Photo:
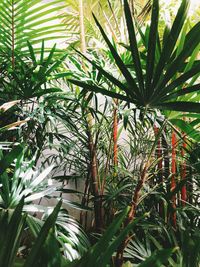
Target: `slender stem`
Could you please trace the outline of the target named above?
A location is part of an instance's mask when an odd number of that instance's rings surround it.
[[[160,186],[163,182],[163,161],[162,142],[160,136],[158,139],[156,152],[156,157],[158,160],[157,169],[158,167],[158,182]],[[161,200],[158,205],[159,213],[161,217],[163,213],[163,203]],[[154,131],[155,137],[159,134],[159,128],[155,126],[154,127]]]
[[[166,128],[164,128],[164,130],[162,134],[162,140],[163,156],[164,160],[163,161],[163,178],[166,184],[166,190],[168,194],[170,191],[170,184],[168,182],[170,175],[170,162],[169,149],[169,145],[166,138]],[[168,221],[168,216],[167,212],[163,212],[165,222],[167,223]]]
[[[88,139],[88,143],[90,154],[90,160],[91,178],[91,183],[92,193],[94,197],[94,207],[95,221],[95,225],[98,232],[102,227],[102,222],[103,224],[102,217],[102,210],[101,199],[99,193],[98,183],[97,180],[98,174],[97,169],[97,165],[96,150],[95,150],[92,136],[90,127],[88,127],[87,133]]]
[[[138,177],[138,181],[135,189],[133,193],[132,200],[130,204],[130,208],[131,207],[128,215],[124,223],[124,228],[134,220],[136,210],[138,203],[139,198],[141,189],[142,189],[146,177],[146,173],[149,161],[148,160],[146,164],[145,164],[143,169],[141,173],[140,172],[140,177]],[[123,241],[119,247],[117,251],[116,258],[116,263],[115,261],[116,267],[122,267],[124,259],[124,251],[130,239],[128,235]],[[142,131],[143,122],[144,122],[147,110],[145,109],[144,113],[143,120],[141,123],[139,131],[139,138]],[[140,142],[137,142],[137,144],[140,148]],[[138,150],[137,150],[138,152],[140,151]]]
[[[81,51],[84,55],[86,52],[86,41],[85,34],[84,19],[84,13],[83,4],[83,0],[79,0],[79,13],[80,29],[80,35],[81,47]]]
[[[189,166],[189,175],[190,179],[189,177],[188,193],[188,200],[191,205],[193,204],[193,171],[191,166]]]
[[[135,14],[133,13],[135,13],[134,2],[133,0],[130,0],[129,3],[131,10],[131,11],[133,18]]]
[[[82,198],[81,205],[84,206],[86,205],[87,200],[87,196],[89,188],[89,176],[88,174],[86,180],[85,185],[84,194]],[[82,211],[80,213],[80,224],[83,225],[83,214],[86,212]]]
[[[90,164],[91,174],[90,172],[91,178],[91,185],[92,193],[94,197],[94,205],[95,223],[96,229],[99,230],[102,228],[102,209],[101,200],[99,196],[98,179],[98,170],[97,163],[96,146],[95,148],[92,132],[93,123],[93,119],[91,113],[87,111],[86,117],[87,129],[88,143],[88,147],[90,155]],[[86,54],[86,41],[85,32],[84,19],[84,15],[83,0],[79,0],[79,11],[80,31],[81,51],[84,54]],[[86,71],[86,67],[84,63],[85,62],[82,62],[82,66],[85,71]]]
[[[113,158],[114,168],[117,169],[116,168],[118,164],[118,119],[117,110],[118,100],[115,99],[114,102],[115,106],[113,112]],[[116,170],[114,171],[116,172]]]
[[[186,163],[184,159],[185,152],[186,146],[186,137],[183,133],[183,141],[181,149],[181,153],[182,161],[183,161],[181,165],[181,179],[184,180],[186,179]],[[185,206],[187,199],[187,192],[186,185],[184,185],[181,189],[181,200],[182,206]]]
[[[162,145],[161,138],[159,138],[157,143],[156,156],[158,160],[158,179],[159,177],[158,181],[159,183],[163,181],[162,177],[163,173],[163,168],[162,170],[163,164],[162,149]],[[158,129],[155,125],[154,130],[155,136],[157,136],[159,131],[159,127]]]
[[[137,183],[132,199],[131,206],[131,208],[127,217],[124,223],[125,228],[128,224],[129,224],[134,220],[137,207],[139,203],[141,191],[146,180],[147,180],[148,172],[149,167],[151,162],[152,156],[156,148],[156,146],[157,142],[161,135],[164,129],[166,124],[166,120],[165,120],[160,128],[155,141],[152,146],[148,155],[143,161],[143,167],[139,177]],[[122,242],[117,251],[116,260],[116,267],[122,267],[123,263],[123,259],[124,251],[130,239],[130,236],[127,236],[125,240]],[[144,113],[143,120],[140,125],[144,125],[145,117],[146,117],[147,109],[145,109]]]
[[[120,35],[120,30],[119,25],[117,21],[117,18],[112,7],[110,0],[107,0],[109,5],[109,7],[112,13],[116,26],[117,29]]]
[[[104,193],[105,188],[107,173],[108,175],[109,166],[110,158],[111,158],[112,142],[112,136],[109,143],[108,153],[106,162],[104,176],[102,181],[101,194],[102,196]]]
[[[176,174],[176,152],[177,140],[175,131],[172,131],[171,141],[172,145],[172,153],[171,170],[171,175],[172,173],[171,182],[171,191],[173,191],[175,189],[176,185],[176,178],[175,180]],[[177,212],[173,211],[172,218],[172,222],[174,227],[176,227],[176,213]],[[172,198],[172,206],[175,211],[176,205],[176,198],[174,195]]]
[[[112,36],[116,43],[117,40],[117,37],[115,33],[115,31],[112,26],[110,22],[108,17],[107,16],[104,10],[101,5],[100,3],[100,6],[102,10],[102,12],[107,22],[107,25],[110,30],[112,34]]]
[[[127,217],[124,223],[124,227],[125,227],[133,221],[135,217],[136,209],[138,205],[140,194],[142,188],[146,178],[149,162],[147,162],[143,169],[141,173],[140,179],[138,181],[133,197],[131,205],[131,208]],[[124,258],[124,251],[126,247],[129,242],[130,238],[128,235],[125,240],[122,242],[117,251],[116,258],[116,267],[122,267]]]

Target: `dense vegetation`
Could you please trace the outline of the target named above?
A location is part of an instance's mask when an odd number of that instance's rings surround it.
[[[200,63],[199,59],[200,41],[200,22],[194,17],[189,16],[190,1],[182,0],[179,7],[174,7],[170,10],[163,9],[159,0],[148,1],[108,0],[45,1],[31,0],[0,0],[0,211],[0,267],[24,266],[57,267],[61,266],[72,267],[115,267],[147,266],[198,267],[200,263],[200,200],[199,196],[200,148],[199,144],[200,140],[199,128],[200,122]]]

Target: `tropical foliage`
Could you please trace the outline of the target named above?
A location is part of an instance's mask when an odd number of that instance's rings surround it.
[[[166,18],[166,13],[161,6],[161,0],[145,1],[112,0],[40,1],[10,1],[0,1],[0,190],[0,266],[18,266],[87,267],[178,266],[183,267],[200,266],[199,197],[199,163],[200,159],[199,140],[199,91],[200,87],[199,76],[200,68],[199,57],[200,25],[198,21],[189,15],[190,0],[182,0],[178,8],[173,4],[173,12]]]

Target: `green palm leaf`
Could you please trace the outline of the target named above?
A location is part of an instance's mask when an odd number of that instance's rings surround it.
[[[96,63],[83,56],[93,65],[94,69],[98,69],[108,82],[119,88],[126,93],[126,97],[120,94],[114,96],[113,92],[107,90],[105,85],[103,88],[90,80],[90,84],[86,82],[75,81],[75,79],[69,80],[73,83],[82,87],[86,90],[101,93],[111,97],[115,97],[128,102],[133,103],[140,108],[142,107],[151,108],[158,108],[162,110],[168,110],[192,112],[200,112],[198,98],[191,100],[191,94],[187,100],[187,95],[193,93],[198,94],[198,85],[194,85],[200,70],[199,62],[194,60],[198,53],[200,38],[200,23],[197,23],[186,35],[186,28],[184,24],[188,12],[189,4],[189,0],[183,0],[178,11],[171,29],[164,38],[162,45],[158,32],[159,4],[159,0],[154,0],[153,5],[151,19],[151,25],[147,27],[145,34],[139,29],[143,44],[147,52],[140,52],[140,44],[137,40],[130,9],[128,2],[124,0],[124,10],[129,38],[129,45],[124,45],[132,54],[131,63],[126,65],[123,58],[117,51],[117,45],[112,44],[96,17],[94,19],[103,37],[118,68],[126,81],[122,78],[118,80]],[[191,80],[188,87],[185,84],[190,78]],[[178,41],[180,34],[182,41]],[[179,91],[186,86],[186,90]]]
[[[181,31],[186,18],[189,6],[189,1],[187,0],[183,0],[173,24],[171,30],[168,35],[163,45],[163,49],[161,54],[160,59],[156,67],[155,73],[153,81],[153,86],[151,87],[154,87],[161,75],[166,63],[168,62],[173,51],[175,47],[176,43]]]
[[[129,7],[128,1],[126,0],[124,2],[124,7],[126,19],[127,27],[129,35],[130,45],[131,52],[133,60],[135,63],[135,68],[138,79],[138,81],[141,91],[145,90],[144,89],[144,86],[142,70],[139,53],[137,45],[136,35],[134,27],[131,13]]]
[[[150,30],[149,36],[148,47],[147,59],[146,66],[146,94],[148,95],[150,94],[149,89],[152,82],[153,74],[154,70],[155,58],[156,48],[158,29],[158,24],[159,6],[159,2],[160,1],[157,0],[153,1],[152,14]]]
[[[58,39],[64,37],[63,32],[65,29],[65,25],[61,23],[55,23],[58,18],[57,12],[60,12],[65,6],[62,0],[55,0],[47,3],[36,0],[32,0],[28,1],[24,0],[14,1],[0,1],[0,22],[1,26],[0,31],[0,57],[6,56],[7,57],[12,57],[12,61],[14,65],[15,54],[27,51],[27,41],[33,44],[37,44],[42,42],[42,40],[53,40],[54,38]]]
[[[94,15],[94,17],[95,21],[103,37],[107,44],[118,67],[126,80],[128,84],[129,91],[128,91],[130,96],[135,97],[135,94],[142,102],[142,98],[141,93],[134,79],[129,71],[126,67],[124,63],[114,47],[108,38],[105,32],[102,27],[98,21]]]

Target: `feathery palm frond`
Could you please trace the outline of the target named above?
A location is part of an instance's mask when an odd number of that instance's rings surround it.
[[[31,42],[31,44],[36,45],[42,42],[42,40],[57,40],[64,37],[63,33],[65,30],[65,26],[61,22],[59,23],[57,12],[63,9],[65,6],[61,0],[53,0],[47,3],[39,0],[32,0],[28,1],[24,0],[15,1],[11,0],[0,0],[0,61],[7,59],[12,60],[12,65],[14,65],[16,60],[15,56],[23,53],[23,56],[27,51],[27,41]]]

